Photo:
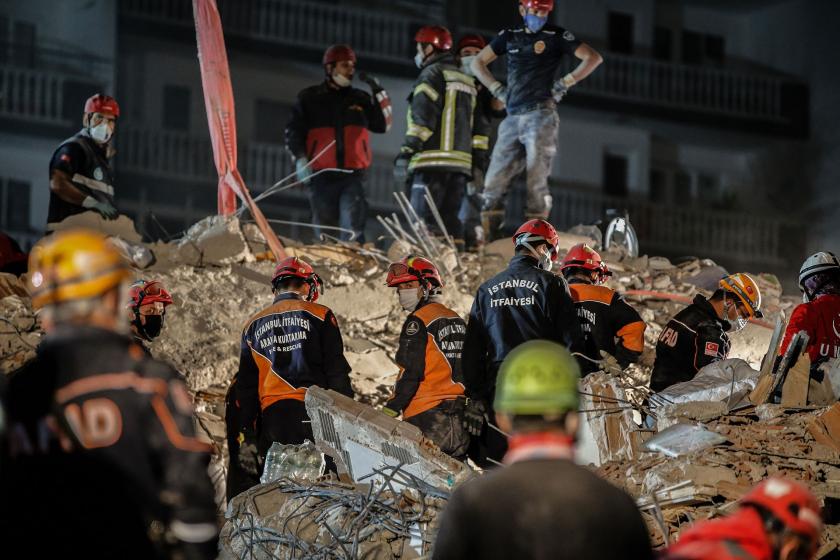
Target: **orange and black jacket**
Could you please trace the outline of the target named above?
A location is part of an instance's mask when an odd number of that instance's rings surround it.
[[[336,142],[325,153],[312,163],[312,171],[328,168],[359,170],[369,168],[372,156],[369,132],[384,133],[390,129],[392,118],[392,110],[389,98],[384,89],[374,90],[374,97],[362,90],[351,87],[339,88],[330,86],[326,81],[321,84],[304,89],[300,92],[285,131],[287,147],[294,158],[306,157],[311,160],[332,142]]]
[[[214,557],[217,539],[216,511],[213,486],[207,472],[210,447],[196,438],[192,402],[181,376],[169,366],[148,357],[129,337],[95,327],[62,327],[43,338],[35,360],[11,377],[7,402],[11,435],[6,442],[2,476],[3,503],[16,503],[11,519],[0,519],[0,524],[22,538],[33,528],[50,526],[53,538],[26,540],[38,549],[59,545],[63,556],[76,557],[75,548],[108,556],[157,557],[148,532],[152,521],[166,525],[185,548],[195,552],[198,545],[206,558]],[[16,492],[23,492],[22,499],[12,499]],[[20,508],[37,510],[25,514]],[[32,549],[32,556],[44,556]]]
[[[308,387],[314,385],[353,396],[349,376],[351,369],[343,353],[343,343],[336,318],[330,309],[322,305],[306,301],[293,291],[278,294],[271,306],[258,313],[247,322],[242,334],[239,370],[237,375],[236,396],[240,406],[241,427],[252,431],[260,411],[279,401],[287,399],[303,401]]]
[[[583,334],[585,355],[594,360],[600,360],[602,350],[614,356],[623,368],[638,360],[644,348],[644,334],[646,326],[637,311],[630,306],[620,294],[605,286],[593,285],[580,280],[569,279],[569,289],[574,301]],[[583,373],[589,373],[598,369],[595,364],[586,360],[581,360]]]
[[[402,328],[396,359],[400,372],[391,398],[385,406],[400,413],[406,419],[431,409],[444,401],[464,396],[461,371],[461,355],[466,332],[465,322],[453,311],[441,304],[432,302],[424,305],[408,316]]]

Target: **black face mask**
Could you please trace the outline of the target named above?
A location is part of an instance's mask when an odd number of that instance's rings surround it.
[[[145,315],[145,324],[141,323],[138,324],[138,331],[143,338],[150,341],[159,336],[163,325],[163,315]]]

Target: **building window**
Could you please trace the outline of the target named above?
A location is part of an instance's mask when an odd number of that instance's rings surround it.
[[[663,203],[667,202],[667,176],[665,171],[653,169],[650,173],[649,199],[653,202]]]
[[[22,21],[15,21],[13,27],[12,45],[14,63],[19,66],[31,67],[35,67],[36,45],[36,28],[34,24]]]
[[[684,30],[682,34],[682,61],[689,64],[706,64],[723,65],[725,58],[725,41],[722,36],[714,35],[708,35]]]
[[[725,55],[725,41],[724,37],[716,35],[705,35],[705,60],[710,63],[721,65],[724,63]]]
[[[605,194],[612,196],[625,197],[628,192],[628,159],[624,156],[612,154],[605,154],[603,162],[603,189]]]
[[[674,178],[674,194],[673,199],[675,204],[687,206],[691,204],[692,200],[692,178],[690,174],[684,171],[678,171]]]
[[[5,64],[9,62],[9,52],[10,44],[9,27],[10,23],[9,18],[3,15],[0,15],[0,63]]]
[[[697,175],[698,199],[704,202],[713,203],[717,201],[719,197],[719,186],[717,177],[701,173]]]
[[[163,121],[162,125],[165,130],[188,131],[190,127],[190,91],[189,87],[168,85],[163,88]]]
[[[671,29],[665,27],[657,26],[654,31],[654,35],[653,54],[655,59],[659,60],[668,61],[672,60],[673,46],[673,33]]]
[[[0,191],[0,200],[4,209],[1,216],[3,229],[13,231],[28,231],[30,228],[30,208],[31,186],[28,182],[9,179]]]
[[[609,12],[608,19],[608,43],[609,50],[616,53],[629,54],[633,54],[634,42],[634,19],[633,15],[619,12]]]
[[[284,131],[290,117],[292,106],[286,103],[267,99],[257,99],[254,107],[255,113],[254,117],[255,127],[255,141],[262,143],[284,144]]]

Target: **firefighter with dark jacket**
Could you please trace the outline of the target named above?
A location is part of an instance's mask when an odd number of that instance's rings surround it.
[[[480,438],[478,448],[471,449],[471,456],[478,462],[484,462],[488,456],[492,461],[500,461],[506,450],[506,440],[492,427],[488,430],[484,425],[485,415],[489,412],[489,420],[495,428],[494,412],[487,407],[494,400],[497,373],[500,365],[510,351],[521,343],[536,339],[545,339],[561,343],[574,352],[581,352],[583,340],[575,307],[565,280],[551,272],[557,253],[559,238],[554,227],[542,219],[532,219],[520,226],[513,238],[516,253],[505,270],[482,284],[477,291],[470,313],[464,347],[462,363],[468,401],[465,413],[465,422],[470,433]]]
[[[584,339],[584,355],[590,360],[581,360],[581,368],[584,375],[599,370],[599,364],[613,356],[622,370],[637,361],[643,352],[646,325],[637,311],[630,306],[622,296],[610,288],[602,285],[611,274],[599,254],[586,244],[578,244],[569,249],[561,264],[561,272],[568,283],[571,295],[574,300]]]
[[[30,291],[46,334],[39,346],[35,360],[11,376],[7,404],[11,429],[2,463],[2,502],[15,506],[2,508],[0,527],[26,544],[28,557],[64,556],[70,558],[216,558],[217,529],[213,487],[208,474],[209,446],[195,438],[192,402],[180,374],[168,365],[148,357],[128,335],[123,294],[131,271],[120,255],[99,233],[72,229],[47,238],[36,245],[30,256]]]
[[[466,193],[462,201],[459,217],[464,225],[465,246],[467,250],[476,249],[484,244],[484,231],[481,225],[482,194],[484,186],[484,178],[490,162],[490,144],[500,120],[506,116],[503,102],[495,98],[476,78],[477,98],[473,114],[472,177],[466,188]],[[461,71],[465,74],[473,76],[471,65],[476,56],[487,44],[482,36],[474,34],[467,34],[460,39],[456,49]]]
[[[674,316],[663,329],[656,346],[656,356],[651,378],[650,387],[652,391],[659,392],[675,384],[693,379],[699,370],[712,363],[727,358],[731,346],[728,332],[742,329],[751,318],[761,318],[761,296],[758,284],[746,273],[735,273],[720,280],[718,289],[708,299],[700,294],[696,295],[692,303]]]
[[[333,45],[325,51],[322,61],[326,76],[324,83],[306,88],[300,92],[285,131],[287,147],[294,160],[298,180],[308,184],[310,205],[314,224],[353,230],[356,240],[363,244],[367,207],[364,190],[364,178],[373,158],[369,132],[385,133],[391,128],[392,112],[390,99],[376,78],[361,73],[360,77],[371,87],[371,95],[351,86],[355,73],[356,55],[349,45]],[[343,233],[343,238],[349,238],[349,234]]]
[[[463,425],[464,393],[461,371],[461,356],[466,329],[463,319],[441,302],[443,282],[437,269],[432,262],[422,257],[411,255],[389,266],[386,282],[387,286],[395,288],[401,307],[409,313],[401,331],[396,360],[400,373],[392,394],[382,411],[395,417],[401,413],[404,420],[416,426],[444,452],[458,459],[465,459],[470,439]]]
[[[349,376],[351,369],[343,353],[343,342],[336,318],[330,309],[315,302],[324,284],[309,264],[296,257],[288,257],[277,264],[272,281],[274,303],[250,318],[243,329],[239,368],[236,377],[236,399],[239,405],[240,463],[253,472],[258,461],[260,465],[272,443],[299,444],[306,440],[315,441],[304,403],[307,387],[314,385],[353,397]]]
[[[429,230],[438,235],[442,234],[424,198],[427,187],[450,237],[463,249],[463,227],[458,215],[463,196],[472,173],[473,113],[477,95],[474,79],[461,71],[451,50],[453,43],[451,34],[445,27],[428,26],[420,29],[415,36],[417,47],[415,63],[421,71],[413,86],[409,99],[408,124],[405,139],[395,162],[394,174],[397,181],[403,183],[410,174],[410,198],[413,209],[425,220]]]
[[[114,176],[110,164],[110,158],[116,153],[111,144],[120,110],[115,98],[97,93],[85,102],[82,130],[62,143],[54,153],[49,166],[50,180],[50,194],[47,223],[47,232],[53,231],[56,225],[69,216],[92,210],[109,221],[118,217],[118,211],[114,205]]]

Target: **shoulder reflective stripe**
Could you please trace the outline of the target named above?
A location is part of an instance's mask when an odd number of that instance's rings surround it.
[[[408,127],[406,135],[419,137],[424,142],[433,135],[433,131],[425,127],[412,123]]]
[[[162,379],[144,378],[133,372],[123,372],[97,375],[77,380],[57,390],[55,394],[56,403],[62,404],[70,400],[89,393],[100,391],[130,389],[143,393],[156,393],[160,395],[166,395],[168,388],[167,382]]]
[[[438,100],[440,96],[438,92],[432,87],[428,84],[424,83],[420,83],[419,85],[414,88],[413,94],[416,95],[420,93],[424,93],[427,96],[434,102]]]
[[[475,82],[474,78],[463,73],[459,71],[445,70],[443,71],[444,79],[448,82],[457,81],[472,87],[474,88]]]
[[[477,95],[477,91],[473,85],[469,85],[459,82],[446,82],[446,88],[447,92],[451,91],[455,91],[465,93],[469,95],[473,96]]]
[[[71,178],[72,183],[73,182],[79,183],[93,190],[104,193],[110,196],[114,196],[114,187],[101,181],[98,181],[77,173],[75,173]]]
[[[685,324],[680,321],[676,320],[677,319],[672,319],[672,321],[682,326],[689,331],[695,334],[697,334],[695,330],[689,327]]]
[[[170,525],[170,529],[175,537],[181,541],[191,543],[202,543],[215,538],[218,532],[216,524],[212,523],[186,523],[175,519]]]
[[[482,135],[474,135],[472,143],[473,148],[482,149],[486,150],[489,149],[489,137]]]

